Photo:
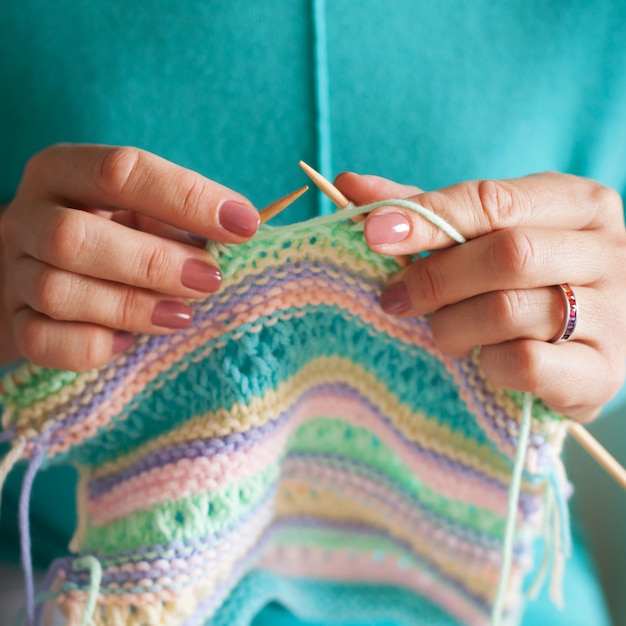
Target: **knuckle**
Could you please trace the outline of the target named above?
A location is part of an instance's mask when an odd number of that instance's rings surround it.
[[[529,308],[529,303],[525,291],[521,290],[502,290],[486,294],[484,301],[484,319],[485,323],[492,324],[497,327],[510,326],[511,322],[515,323],[516,319],[523,318],[527,315]]]
[[[98,163],[96,176],[98,187],[107,195],[113,197],[120,197],[133,184],[141,156],[141,150],[133,147],[115,147],[105,153],[100,159]]]
[[[446,284],[445,279],[435,262],[428,262],[435,258],[430,259],[415,263],[413,271],[408,280],[411,290],[415,297],[411,299],[418,302],[441,302],[446,291]]]
[[[531,341],[526,342],[521,342],[517,345],[513,355],[514,360],[519,382],[519,388],[530,392],[539,397],[545,397],[547,393],[553,394],[554,390],[551,387],[551,378],[546,375],[546,364],[541,352],[535,349]]]
[[[507,182],[487,179],[479,181],[476,186],[476,194],[479,207],[491,230],[498,230],[518,224],[521,217],[521,209],[526,205],[520,193],[514,186]]]
[[[50,267],[44,267],[36,272],[31,285],[32,292],[31,299],[31,307],[53,319],[59,320],[66,318],[67,308],[72,292],[71,280],[65,275]]]
[[[166,247],[163,244],[157,243],[144,251],[140,256],[139,262],[137,266],[138,278],[138,282],[143,286],[160,291],[159,287],[164,283],[168,273],[169,265],[169,258]]]
[[[40,318],[33,316],[17,326],[15,330],[15,339],[17,347],[21,354],[34,364],[41,366],[45,365],[48,357],[48,347],[49,343],[48,338],[48,334],[46,326]]]
[[[183,198],[180,208],[180,215],[185,222],[190,224],[198,222],[201,218],[201,210],[209,204],[208,199],[208,190],[206,182],[193,172],[185,171],[179,177],[177,186],[178,190],[178,196]]]
[[[115,322],[115,327],[121,330],[134,330],[137,326],[138,322],[141,318],[139,312],[141,308],[138,301],[137,291],[131,288],[129,288],[120,295],[119,305],[116,309],[116,314],[117,318]]]
[[[590,193],[591,204],[592,203],[601,208],[603,212],[607,212],[612,217],[618,216],[621,221],[623,218],[623,201],[621,195],[614,189],[593,181]]]
[[[63,267],[70,267],[74,264],[75,260],[85,254],[90,248],[84,216],[80,211],[67,210],[58,213],[50,218],[47,225],[48,236],[42,243],[43,258],[56,265]]]
[[[110,351],[110,332],[103,329],[98,329],[91,333],[90,337],[84,343],[83,349],[76,359],[71,369],[79,371],[84,371],[99,367],[107,362],[111,358]]]
[[[499,232],[493,239],[490,262],[504,275],[511,278],[518,278],[522,276],[530,276],[536,271],[538,263],[536,250],[530,237],[524,232],[518,229],[507,229]]]

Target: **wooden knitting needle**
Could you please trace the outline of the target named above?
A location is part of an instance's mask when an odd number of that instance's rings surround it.
[[[577,440],[591,455],[622,487],[626,490],[626,471],[592,435],[578,423],[572,422],[569,428],[571,433]],[[299,165],[323,193],[341,210],[351,203],[334,185],[305,162],[300,161]],[[405,267],[411,260],[407,257],[396,257],[396,261]],[[359,216],[362,220],[365,216]]]
[[[344,209],[350,204],[350,200],[338,189],[324,177],[314,169],[303,161],[299,160],[299,165],[319,189],[340,209]],[[355,221],[360,221],[364,219],[364,215],[359,215],[354,218]]]
[[[572,422],[569,427],[569,431],[582,447],[593,456],[596,460],[622,488],[626,490],[626,469],[620,465],[618,461],[579,423]]]
[[[262,225],[277,215],[290,205],[297,199],[305,193],[310,188],[307,186],[303,186],[272,203],[260,211],[260,221]]]
[[[310,166],[303,161],[299,161],[299,165],[321,191],[340,209],[344,209],[350,204],[350,200],[328,180]],[[406,267],[411,264],[411,259],[407,256],[397,256],[393,259],[402,267]],[[359,222],[365,219],[365,215],[357,215],[352,218],[354,222]]]

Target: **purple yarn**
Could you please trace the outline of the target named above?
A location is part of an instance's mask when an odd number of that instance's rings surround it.
[[[0,432],[0,443],[11,441],[15,439],[15,429],[11,429],[3,432]]]
[[[21,542],[21,559],[25,582],[26,606],[26,622],[27,626],[35,626],[35,607],[33,573],[32,566],[29,521],[29,512],[30,498],[32,487],[36,474],[40,467],[45,457],[45,447],[34,450],[31,461],[24,477],[19,502],[19,527]]]
[[[60,571],[71,571],[71,557],[64,557],[55,560],[50,566],[44,578],[38,586],[38,593],[50,590],[53,583]],[[41,602],[37,604],[35,614],[35,623],[37,624],[41,623],[43,611],[45,607],[45,603]]]
[[[193,459],[201,457],[209,457],[217,454],[245,449],[264,439],[287,421],[293,410],[289,410],[277,418],[259,427],[251,429],[243,433],[237,433],[225,436],[196,440],[158,450],[142,459],[136,464],[117,473],[94,480],[89,485],[89,492],[91,496],[97,497],[102,496],[118,484],[142,473],[171,463],[175,463],[182,459]]]

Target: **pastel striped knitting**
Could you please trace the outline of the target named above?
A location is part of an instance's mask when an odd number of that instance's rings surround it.
[[[80,467],[79,524],[71,547],[77,556],[54,563],[48,584],[73,625],[85,623],[94,601],[93,622],[99,625],[186,624],[246,625],[263,604],[275,598],[307,619],[389,619],[405,624],[488,624],[499,577],[508,488],[519,432],[522,395],[491,388],[480,369],[476,354],[459,360],[448,357],[433,344],[428,318],[402,319],[383,314],[377,299],[389,275],[397,270],[395,260],[369,252],[360,229],[349,222],[315,220],[287,229],[265,228],[248,244],[220,249],[224,280],[221,292],[196,305],[193,326],[168,337],[139,336],[135,348],[103,368],[79,374],[24,366],[6,379],[4,425],[24,458],[41,458],[42,464],[72,463]],[[554,526],[554,501],[564,501],[560,455],[565,423],[536,401],[520,496],[511,575],[507,583],[503,624],[516,624],[523,610],[535,539]]]

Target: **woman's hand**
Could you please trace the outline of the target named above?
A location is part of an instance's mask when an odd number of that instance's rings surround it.
[[[81,145],[56,145],[37,154],[28,162],[15,197],[2,215],[1,232],[5,271],[5,303],[16,343],[21,353],[37,365],[75,370],[83,370],[102,365],[132,345],[134,333],[165,334],[190,325],[193,314],[187,300],[201,299],[220,288],[221,274],[215,260],[201,248],[201,237],[227,243],[240,243],[250,238],[259,227],[259,214],[245,197],[197,174],[140,149]]]
[[[381,305],[387,312],[402,316],[432,315],[433,340],[447,353],[459,357],[481,345],[480,363],[491,383],[498,387],[532,392],[554,410],[582,421],[591,420],[624,382],[626,348],[626,239],[622,203],[618,193],[588,179],[554,173],[539,174],[513,180],[469,182],[427,193],[380,178],[346,173],[337,177],[336,186],[355,203],[362,204],[397,197],[408,198],[433,211],[456,227],[469,241],[458,246],[435,227],[415,213],[391,206],[381,208],[368,215],[364,233],[373,251],[391,255],[413,254],[428,250],[436,251],[397,273],[381,296]],[[564,305],[558,284],[569,283],[576,295],[579,311],[578,324],[569,342],[550,343],[563,328]]]

